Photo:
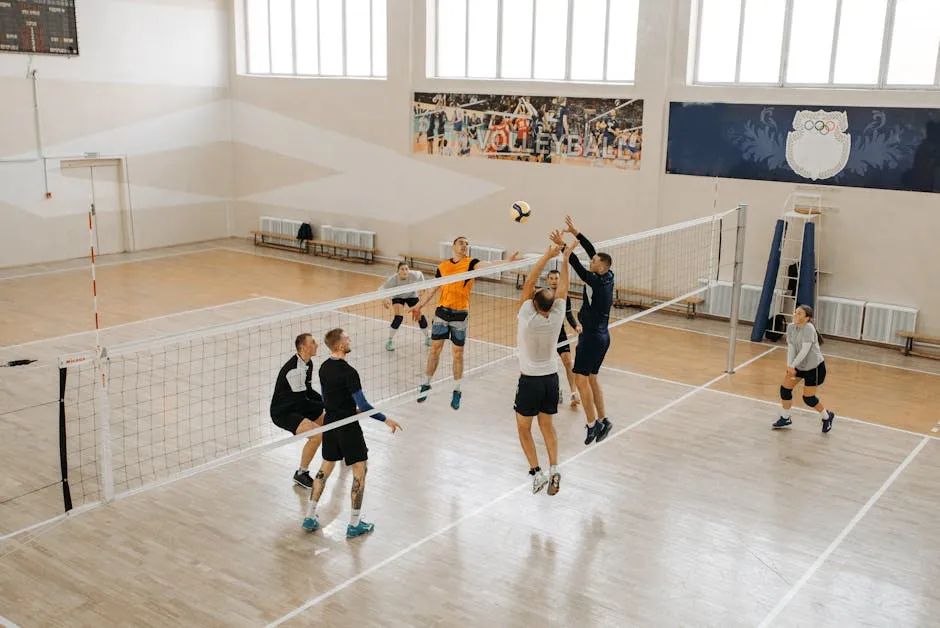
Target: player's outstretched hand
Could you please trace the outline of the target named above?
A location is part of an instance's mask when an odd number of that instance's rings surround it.
[[[562,231],[556,229],[551,232],[549,239],[554,243],[560,247],[564,247],[565,245]]]
[[[570,215],[566,215],[566,231],[571,233],[576,236],[577,236],[579,232],[575,226],[572,219]]]
[[[518,251],[517,251],[512,254],[512,256],[506,261],[510,262],[513,262],[522,259]]]
[[[391,429],[392,433],[394,433],[399,430],[404,430],[403,426],[399,423],[387,417],[385,422],[387,426]]]
[[[383,307],[384,305],[385,309],[390,309],[390,308],[392,304],[391,299],[385,299],[383,302]]]

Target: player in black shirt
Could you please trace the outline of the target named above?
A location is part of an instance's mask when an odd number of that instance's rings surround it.
[[[570,344],[564,344],[556,349],[565,368],[570,394],[570,408],[576,408],[580,402],[579,396],[572,367],[571,350]],[[571,297],[566,295],[566,319],[570,327],[579,333],[583,330],[577,321],[572,312]],[[553,292],[557,292],[560,275],[558,270],[552,270],[547,273],[548,286]],[[567,342],[568,337],[563,324],[558,339],[559,344]],[[559,403],[563,402],[562,395],[559,391]]]
[[[320,526],[317,516],[317,504],[324,490],[326,481],[338,461],[342,460],[353,469],[352,502],[352,512],[346,535],[350,538],[370,532],[374,529],[374,524],[363,521],[360,515],[367,469],[368,450],[359,421],[355,421],[323,432],[323,462],[316,476],[302,527],[309,531],[316,531]],[[325,424],[329,425],[373,408],[364,395],[358,373],[344,358],[351,350],[350,338],[343,329],[333,329],[326,334],[325,343],[331,351],[331,356],[320,367],[319,374],[326,410]],[[401,428],[400,424],[380,413],[376,413],[369,416],[387,424],[393,433]]]
[[[614,274],[610,269],[613,259],[606,253],[597,253],[590,241],[576,229],[570,216],[566,216],[566,231],[575,235],[584,250],[591,258],[589,268],[585,269],[574,251],[569,256],[569,262],[585,285],[582,297],[582,305],[577,317],[583,329],[579,334],[573,369],[577,387],[580,393],[586,418],[587,430],[585,446],[595,441],[600,442],[606,438],[612,426],[605,412],[603,395],[597,376],[610,344],[608,325],[614,294]]]
[[[324,408],[322,397],[310,386],[313,371],[311,358],[316,354],[318,346],[310,333],[302,333],[295,340],[296,353],[283,365],[277,377],[270,407],[270,414],[274,423],[279,427],[293,434],[299,434],[323,426]],[[309,473],[308,467],[321,443],[321,434],[318,433],[308,439],[302,451],[300,467],[294,474],[294,482],[308,489],[314,485]]]

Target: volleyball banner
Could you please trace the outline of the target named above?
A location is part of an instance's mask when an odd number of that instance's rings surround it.
[[[940,193],[940,109],[914,108],[771,105],[672,102],[670,108],[666,172],[675,174],[787,182]]]
[[[641,160],[643,101],[634,99],[612,99],[476,94],[415,93],[413,100],[413,153],[457,158],[474,157],[543,163],[634,169],[639,169]]]

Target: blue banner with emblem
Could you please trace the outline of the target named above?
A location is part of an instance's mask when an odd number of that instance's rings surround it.
[[[672,102],[670,108],[666,173],[688,175],[940,193],[940,109],[908,108],[810,106]]]

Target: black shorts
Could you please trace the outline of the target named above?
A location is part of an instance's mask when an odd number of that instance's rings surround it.
[[[826,369],[825,362],[822,362],[814,369],[804,371],[800,370],[796,370],[796,377],[803,380],[804,386],[819,386],[823,384],[826,378]]]
[[[570,344],[566,344],[557,348],[557,352],[559,355],[571,352]],[[560,332],[557,343],[559,344],[567,341],[568,338],[563,326]]]
[[[597,374],[603,362],[610,345],[610,336],[608,331],[602,332],[584,332],[579,335],[573,368],[573,373],[584,375]]]
[[[557,414],[558,409],[559,381],[558,373],[548,375],[538,376],[520,375],[517,386],[514,408],[519,415],[527,417],[534,417],[541,413],[551,415]]]
[[[317,398],[308,399],[303,403],[297,404],[285,409],[272,408],[271,415],[274,424],[292,434],[296,434],[301,423],[305,418],[315,422],[323,414],[324,407],[321,399]]]
[[[325,431],[323,435],[321,450],[323,460],[333,462],[344,460],[347,467],[368,459],[368,450],[359,421],[333,429]]]
[[[417,297],[402,298],[404,297],[396,297],[392,299],[392,303],[395,304],[407,305],[408,307],[412,308],[418,304],[419,300]]]

